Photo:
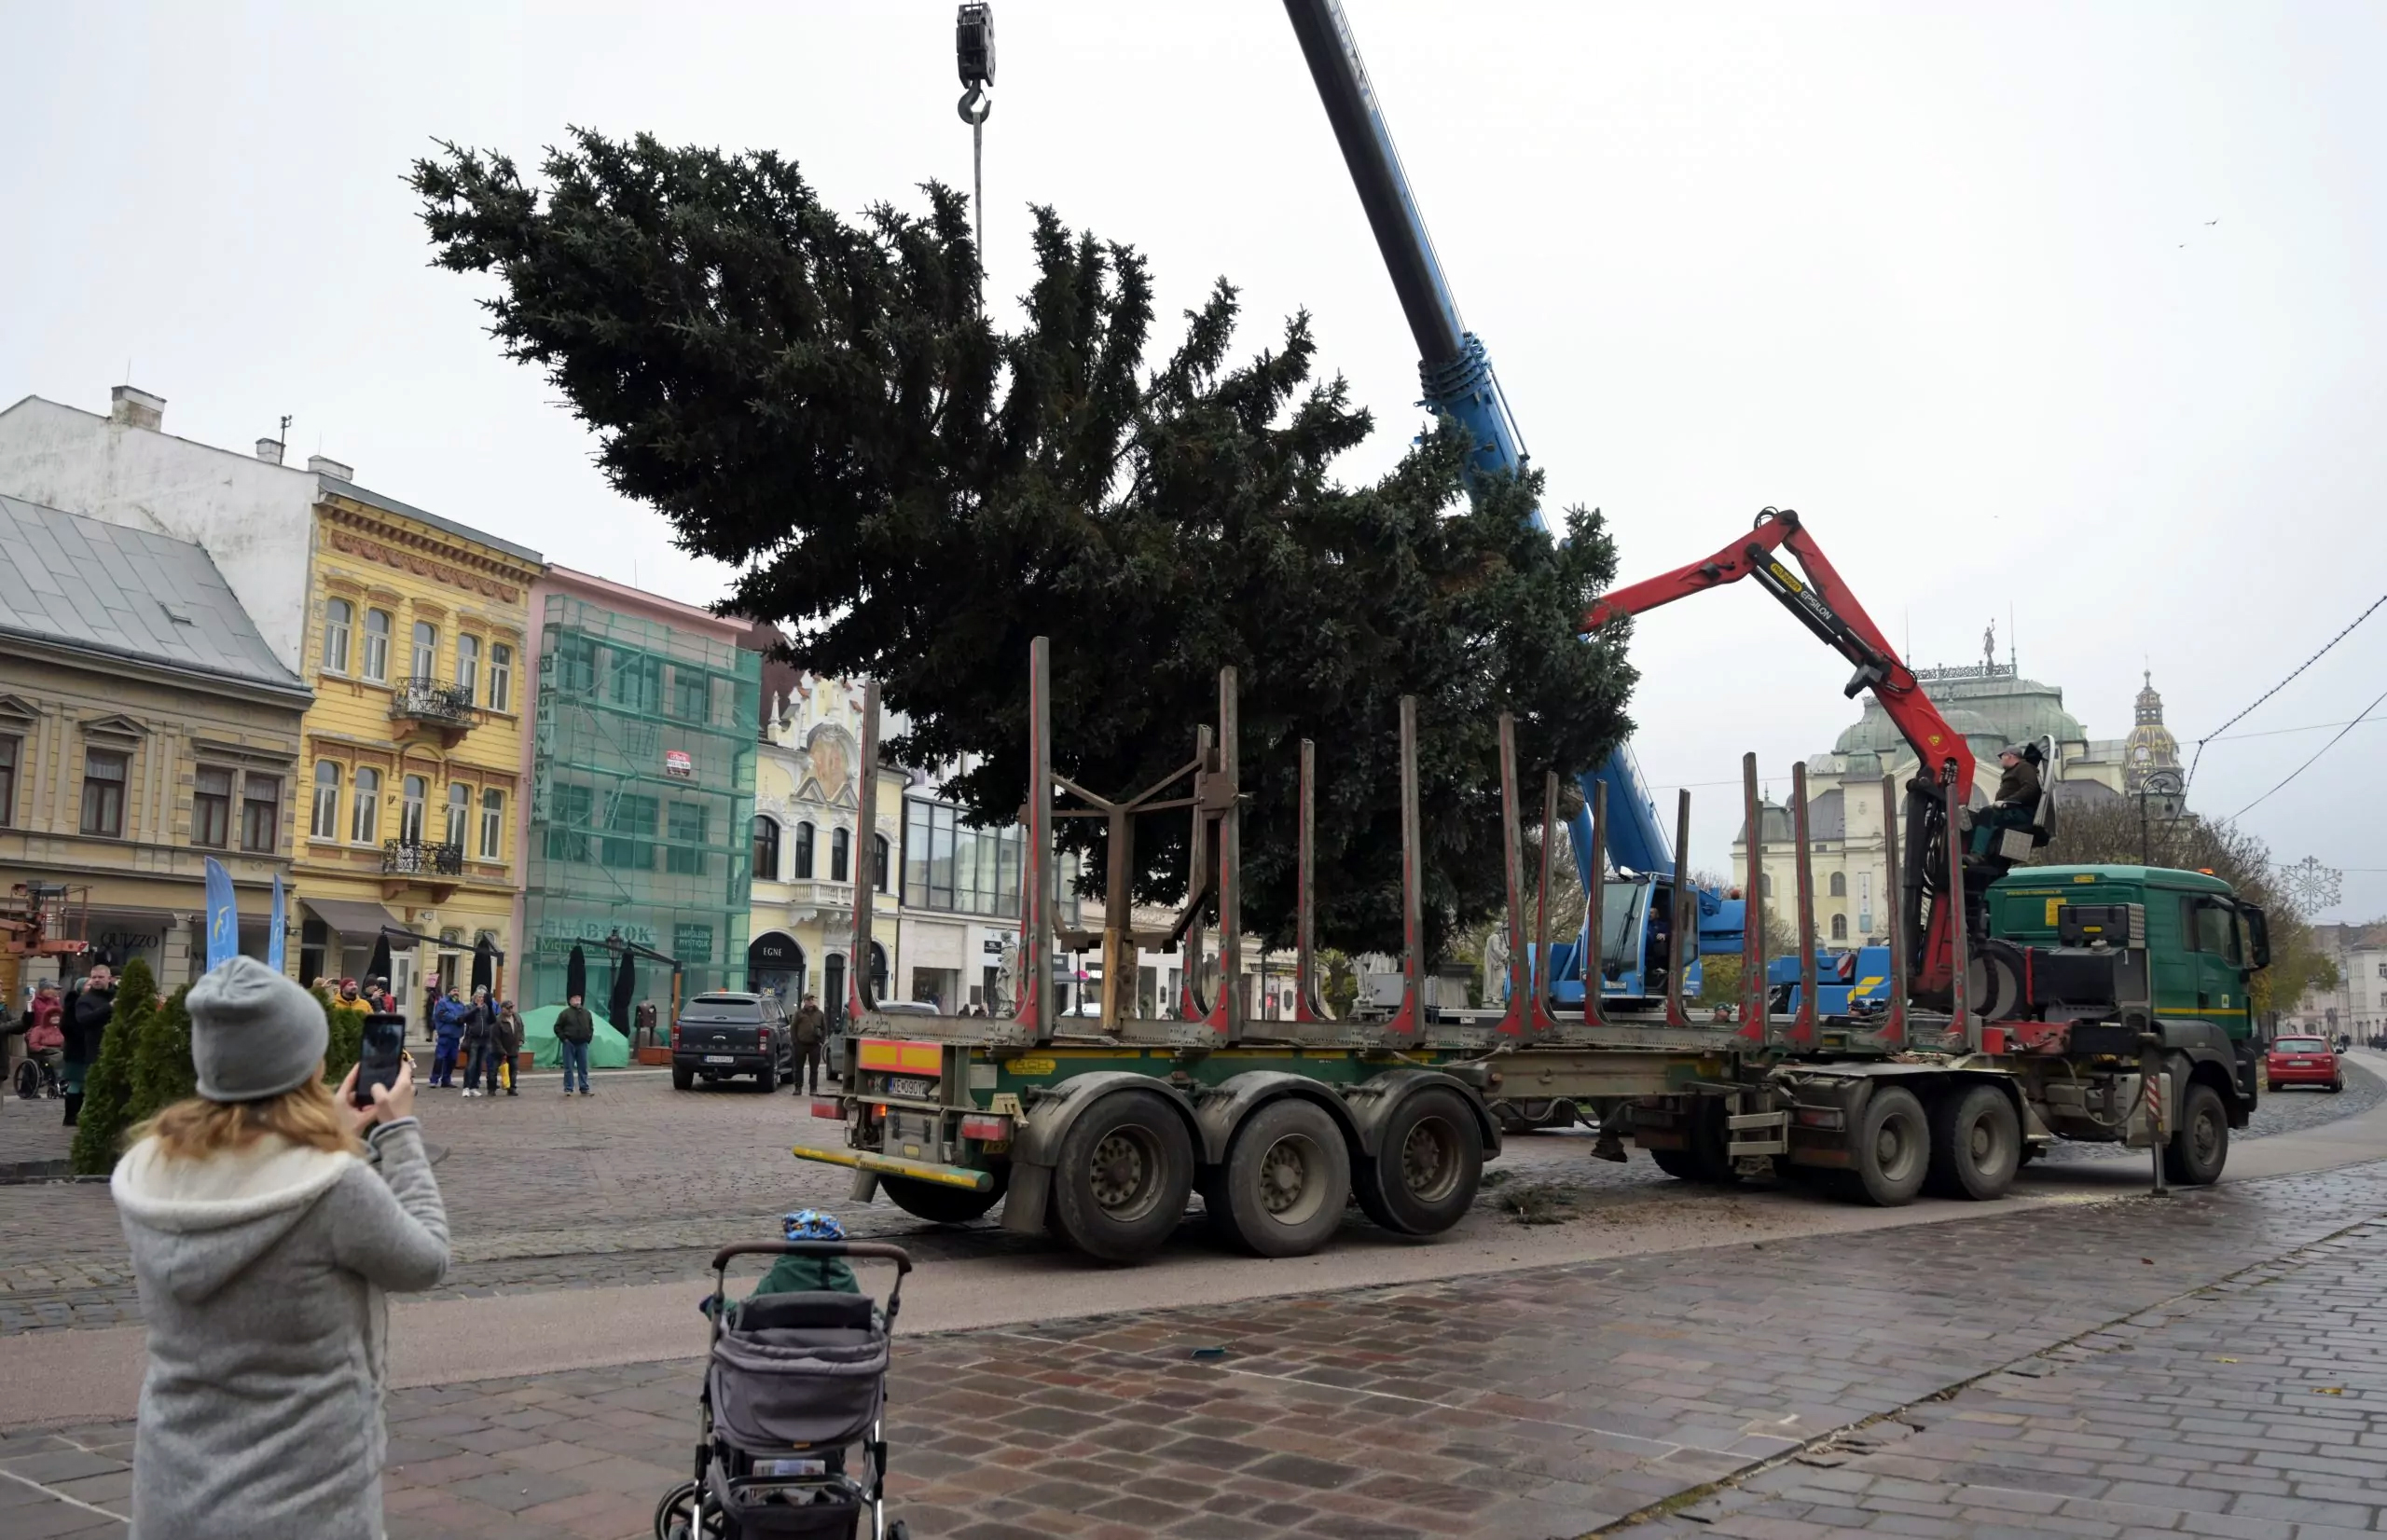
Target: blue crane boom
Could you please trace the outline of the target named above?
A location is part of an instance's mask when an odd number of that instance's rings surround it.
[[[1288,14],[1419,351],[1423,406],[1451,418],[1474,444],[1469,461],[1470,477],[1519,473],[1527,463],[1523,446],[1482,340],[1465,328],[1340,0],[1285,0]],[[1674,878],[1676,861],[1628,749],[1621,744],[1599,766],[1580,778],[1586,806],[1569,823],[1577,868],[1586,885],[1602,877],[1588,870],[1591,843],[1589,805],[1595,781],[1608,787],[1607,850],[1616,868],[1637,874],[1639,890]],[[1701,939],[1708,951],[1738,947],[1742,904],[1704,890],[1698,895]],[[1621,930],[1605,951],[1611,993],[1642,994],[1650,990],[1641,942],[1623,947]],[[1641,891],[1607,908],[1622,924],[1635,914],[1657,924],[1664,909],[1653,891]],[[1561,969],[1561,998],[1581,988],[1579,964],[1572,989]],[[1532,516],[1538,528],[1549,529],[1538,507]],[[1570,963],[1589,948],[1574,948]]]

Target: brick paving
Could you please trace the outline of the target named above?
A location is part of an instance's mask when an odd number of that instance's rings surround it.
[[[902,1341],[890,1398],[899,1512],[923,1540],[1024,1540],[1028,1536],[1344,1537],[1579,1535],[1619,1525],[1648,1535],[1808,1536],[1859,1530],[1943,1535],[2205,1533],[2313,1540],[2368,1531],[2387,1509],[2387,1162],[2181,1195],[1591,1263],[1414,1286],[1073,1320]],[[392,1540],[623,1540],[646,1533],[652,1504],[687,1464],[697,1366],[685,1361],[393,1392],[387,1498]],[[111,1531],[131,1430],[123,1425],[0,1437],[0,1539]]]

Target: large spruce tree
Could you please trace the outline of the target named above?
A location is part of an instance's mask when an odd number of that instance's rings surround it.
[[[494,276],[492,333],[511,357],[540,366],[595,433],[613,486],[666,516],[683,547],[742,570],[730,609],[786,626],[799,667],[876,680],[910,725],[890,751],[916,767],[973,756],[953,789],[983,823],[1009,822],[1023,804],[1028,639],[1052,636],[1056,767],[1098,791],[1138,789],[1188,756],[1194,725],[1213,720],[1217,669],[1240,669],[1248,923],[1281,938],[1291,909],[1296,740],[1318,742],[1320,918],[1324,934],[1354,948],[1398,944],[1397,698],[1420,695],[1428,906],[1434,936],[1498,902],[1497,712],[1515,711],[1527,768],[1583,769],[1628,731],[1621,634],[1581,640],[1576,626],[1613,564],[1597,514],[1572,512],[1562,544],[1528,525],[1539,483],[1531,475],[1462,493],[1463,444],[1449,431],[1428,435],[1373,485],[1338,484],[1331,464],[1373,430],[1338,378],[1320,378],[1307,317],[1290,318],[1276,348],[1235,357],[1237,291],[1221,279],[1156,364],[1152,284],[1141,255],[1036,211],[1033,281],[1014,330],[985,311],[965,199],[930,184],[917,213],[883,204],[850,221],[825,208],[789,160],[575,132],[528,181],[506,157],[450,146],[412,170],[439,266]],[[1184,882],[1183,820],[1154,818],[1138,834],[1143,896],[1172,898]]]

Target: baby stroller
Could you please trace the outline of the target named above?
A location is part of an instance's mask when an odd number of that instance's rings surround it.
[[[666,1494],[655,1513],[655,1540],[854,1540],[866,1510],[870,1540],[906,1540],[906,1526],[887,1523],[883,1492],[888,1452],[881,1424],[891,1330],[910,1258],[892,1244],[833,1241],[733,1244],[715,1255],[716,1287],[710,1302],[712,1335],[700,1404],[703,1437],[695,1453],[695,1478]],[[725,1269],[740,1254],[888,1260],[898,1272],[883,1310],[867,1295],[829,1292],[773,1293],[732,1304],[725,1298]],[[849,1469],[848,1454],[858,1442],[863,1453],[860,1474]]]

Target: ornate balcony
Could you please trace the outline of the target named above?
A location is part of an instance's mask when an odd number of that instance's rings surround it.
[[[464,851],[462,844],[394,839],[384,842],[382,870],[384,875],[462,877],[464,868]]]
[[[469,692],[462,687],[420,675],[400,680],[393,686],[390,715],[394,724],[436,732],[446,747],[453,747],[476,722],[476,712]]]

